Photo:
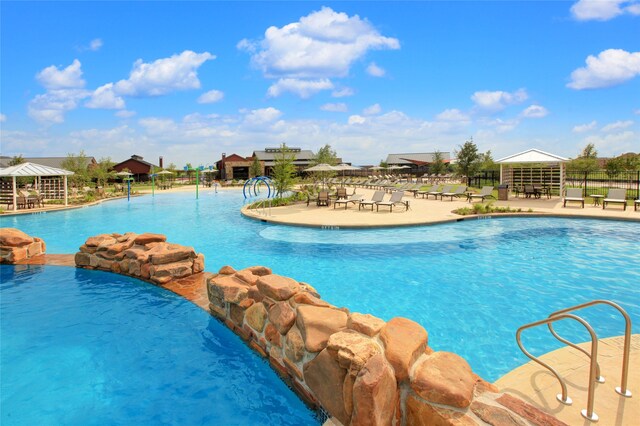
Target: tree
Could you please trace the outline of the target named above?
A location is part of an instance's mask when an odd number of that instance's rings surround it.
[[[21,164],[25,162],[25,160],[21,154],[20,155],[12,157],[12,158],[9,162],[8,166],[13,166]]]
[[[98,186],[104,187],[109,179],[113,179],[116,176],[113,167],[115,164],[110,157],[102,157],[98,162],[97,166],[91,169],[91,177],[96,180]]]
[[[256,177],[261,175],[262,173],[262,167],[260,162],[257,156],[254,155],[252,164],[251,164],[249,172],[250,173],[250,177]]]
[[[620,157],[615,157],[617,158],[612,158],[607,161],[605,165],[606,172],[607,174],[610,178],[615,176],[621,172],[624,168],[623,161]]]
[[[445,173],[446,167],[444,160],[443,153],[438,150],[436,150],[433,155],[433,160],[429,168],[429,173],[438,175]]]
[[[312,160],[312,165],[323,164],[328,164],[334,166],[338,164],[337,153],[333,150],[332,150],[330,145],[326,144],[324,147],[320,148],[314,157],[313,162]]]
[[[296,169],[294,164],[295,154],[283,143],[280,148],[279,152],[274,157],[275,163],[272,172],[272,179],[273,179],[276,192],[279,198],[282,198],[284,193],[291,189],[295,183],[295,177]]]
[[[455,153],[457,160],[457,173],[462,176],[468,179],[474,176],[480,169],[482,159],[475,144],[472,139],[461,146],[459,148]]]
[[[480,170],[485,171],[495,171],[499,170],[499,165],[494,162],[490,149],[486,153],[482,154],[481,155],[481,165]]]
[[[567,168],[571,170],[581,172],[586,174],[592,172],[596,171],[600,169],[597,159],[597,152],[593,144],[588,144],[583,149],[577,158],[570,161]]]
[[[79,187],[87,186],[91,180],[90,173],[87,166],[88,166],[89,160],[82,149],[78,155],[69,153],[61,165],[65,169],[74,172],[74,174],[69,176],[68,179],[72,186]]]

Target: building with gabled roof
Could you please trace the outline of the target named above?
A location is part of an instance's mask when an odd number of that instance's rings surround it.
[[[406,170],[409,173],[416,174],[428,172],[429,167],[434,161],[435,152],[433,153],[410,153],[388,154],[386,161],[388,166],[407,166],[411,168]],[[443,163],[447,164],[453,161],[449,152],[441,152]]]
[[[119,163],[113,166],[113,168],[116,172],[120,172],[126,169],[135,176],[135,181],[144,181],[149,180],[149,176],[152,172],[152,169],[158,168],[160,167],[144,160],[142,156],[137,155],[133,154],[130,158]]]
[[[63,169],[63,162],[69,158],[65,156],[63,157],[23,157],[24,162],[32,163],[48,167]],[[0,168],[5,168],[10,166],[10,162],[12,161],[14,157],[6,156],[0,156]],[[87,167],[97,166],[97,162],[95,158],[91,156],[86,156]]]

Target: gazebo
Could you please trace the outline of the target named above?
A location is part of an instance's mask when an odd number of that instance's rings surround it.
[[[64,205],[67,206],[68,202],[67,176],[75,174],[74,172],[63,169],[56,168],[28,162],[0,169],[0,177],[12,177],[12,185],[11,190],[12,196],[13,210],[17,211],[17,190],[16,177],[36,177],[36,187],[39,189],[49,189],[58,193],[62,188],[64,194]],[[52,188],[42,188],[42,177],[56,177],[63,176],[63,184],[61,188],[54,181],[46,183],[51,184]]]
[[[500,184],[509,184],[512,188],[515,186],[521,186],[525,184],[539,184],[548,186],[552,192],[558,191],[558,194],[562,195],[564,190],[565,174],[564,162],[570,161],[566,158],[536,149],[531,149],[526,151],[502,158],[496,161],[500,166]]]

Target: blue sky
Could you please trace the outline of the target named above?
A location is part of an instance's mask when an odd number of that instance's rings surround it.
[[[224,152],[248,156],[256,149],[285,144],[315,151],[329,143],[344,160],[357,164],[376,164],[390,153],[452,151],[472,137],[481,151],[491,150],[495,159],[533,147],[572,158],[588,143],[594,143],[602,157],[640,150],[640,8],[639,0],[583,1],[572,2],[266,2],[1,2],[0,101],[1,155],[62,156],[82,150],[95,157],[110,157],[118,163],[135,153],[154,163],[162,155],[166,163],[212,165]]]

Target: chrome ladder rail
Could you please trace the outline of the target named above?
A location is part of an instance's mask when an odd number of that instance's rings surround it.
[[[516,340],[518,345],[524,354],[529,358],[549,370],[558,380],[561,386],[562,394],[557,394],[556,398],[562,403],[566,405],[571,405],[572,401],[567,394],[567,388],[565,382],[556,370],[527,351],[522,344],[520,336],[523,330],[544,324],[548,324],[565,319],[572,319],[583,325],[587,330],[591,337],[591,347],[590,368],[588,394],[587,408],[581,411],[582,416],[591,421],[597,422],[599,418],[593,410],[595,388],[592,386],[596,380],[596,366],[598,339],[592,327],[583,319],[575,315],[566,313],[557,313],[559,314],[544,319],[521,326],[516,333]]]
[[[549,317],[582,309],[599,304],[605,304],[613,307],[619,311],[625,320],[625,334],[621,378],[621,385],[615,388],[616,393],[627,398],[633,397],[631,391],[627,388],[628,378],[629,356],[631,341],[631,331],[632,327],[631,320],[627,312],[620,306],[612,301],[604,300],[593,300],[593,301],[556,311],[549,315]],[[548,323],[548,327],[551,333],[560,341],[580,351],[589,357],[592,357],[587,351],[579,347],[575,344],[559,336],[553,328],[552,323]],[[600,376],[600,370],[596,359],[598,382],[604,383],[604,378]]]

